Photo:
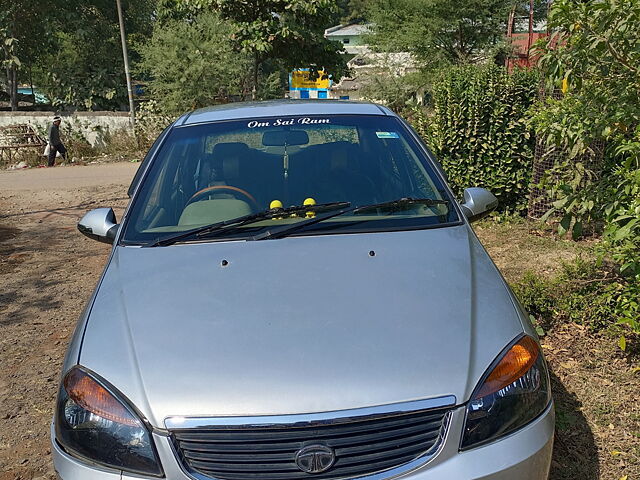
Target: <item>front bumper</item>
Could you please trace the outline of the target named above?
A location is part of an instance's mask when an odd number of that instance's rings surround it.
[[[552,403],[541,416],[522,429],[495,442],[463,452],[458,451],[464,421],[465,407],[454,409],[446,440],[440,452],[430,461],[414,470],[399,477],[406,480],[547,480],[552,452],[555,416]],[[145,478],[86,464],[64,452],[55,439],[55,433],[52,425],[51,435],[53,460],[56,472],[61,480],[140,480]],[[153,434],[154,439],[167,480],[193,480],[194,478],[184,471],[177,460],[171,443],[168,437],[158,434]],[[149,476],[147,480],[158,480]],[[385,479],[384,474],[377,478]]]

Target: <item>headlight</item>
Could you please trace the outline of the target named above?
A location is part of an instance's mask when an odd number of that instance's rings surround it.
[[[547,367],[537,342],[530,337],[524,336],[508,347],[497,359],[476,388],[467,408],[465,426],[460,449],[468,449],[493,440],[510,433],[525,425],[537,417],[545,410],[551,399]]]
[[[131,407],[114,395],[115,390],[98,377],[75,366],[65,377],[58,396],[55,420],[56,438],[63,448],[71,454],[112,468],[137,473],[158,476],[163,475],[149,431]]]

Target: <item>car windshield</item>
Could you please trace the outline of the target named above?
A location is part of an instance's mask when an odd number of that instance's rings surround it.
[[[307,222],[318,212],[301,210],[281,216],[272,215],[249,222],[239,222],[235,228],[215,229],[216,238],[248,238],[261,230],[306,221],[310,227],[296,229],[296,235],[392,230],[437,226],[457,221],[458,217],[440,180],[404,125],[394,117],[355,115],[295,116],[237,120],[176,127],[169,133],[134,199],[124,227],[123,239],[125,243],[154,243],[184,232],[281,207],[347,202],[351,207],[362,207],[405,199],[431,199],[437,202],[399,202],[392,208],[351,209],[347,212],[316,222]]]

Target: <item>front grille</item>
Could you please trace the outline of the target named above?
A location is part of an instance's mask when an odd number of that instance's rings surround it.
[[[294,424],[232,426],[180,429],[172,430],[172,438],[179,456],[187,470],[209,477],[226,480],[274,480],[333,479],[359,477],[395,468],[422,457],[426,460],[435,453],[445,434],[447,409],[415,411],[407,413],[316,422],[298,422]],[[329,470],[321,473],[305,473],[296,465],[295,456],[300,449],[310,445],[323,445],[335,451],[335,461]]]

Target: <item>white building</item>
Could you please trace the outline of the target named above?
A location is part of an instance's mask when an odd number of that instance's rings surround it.
[[[409,52],[393,52],[387,53],[373,52],[366,43],[363,36],[371,32],[372,23],[363,25],[353,24],[351,25],[339,25],[325,30],[325,38],[342,43],[347,54],[351,57],[347,63],[352,73],[350,77],[344,77],[338,82],[334,82],[328,90],[327,97],[332,99],[365,100],[376,100],[363,98],[359,89],[374,75],[385,75],[402,76],[417,70],[416,63]]]
[[[371,24],[351,24],[349,25],[339,25],[326,29],[324,35],[327,39],[341,43],[347,54],[355,55],[369,51],[368,47],[363,40],[363,36],[370,32],[371,28]]]

